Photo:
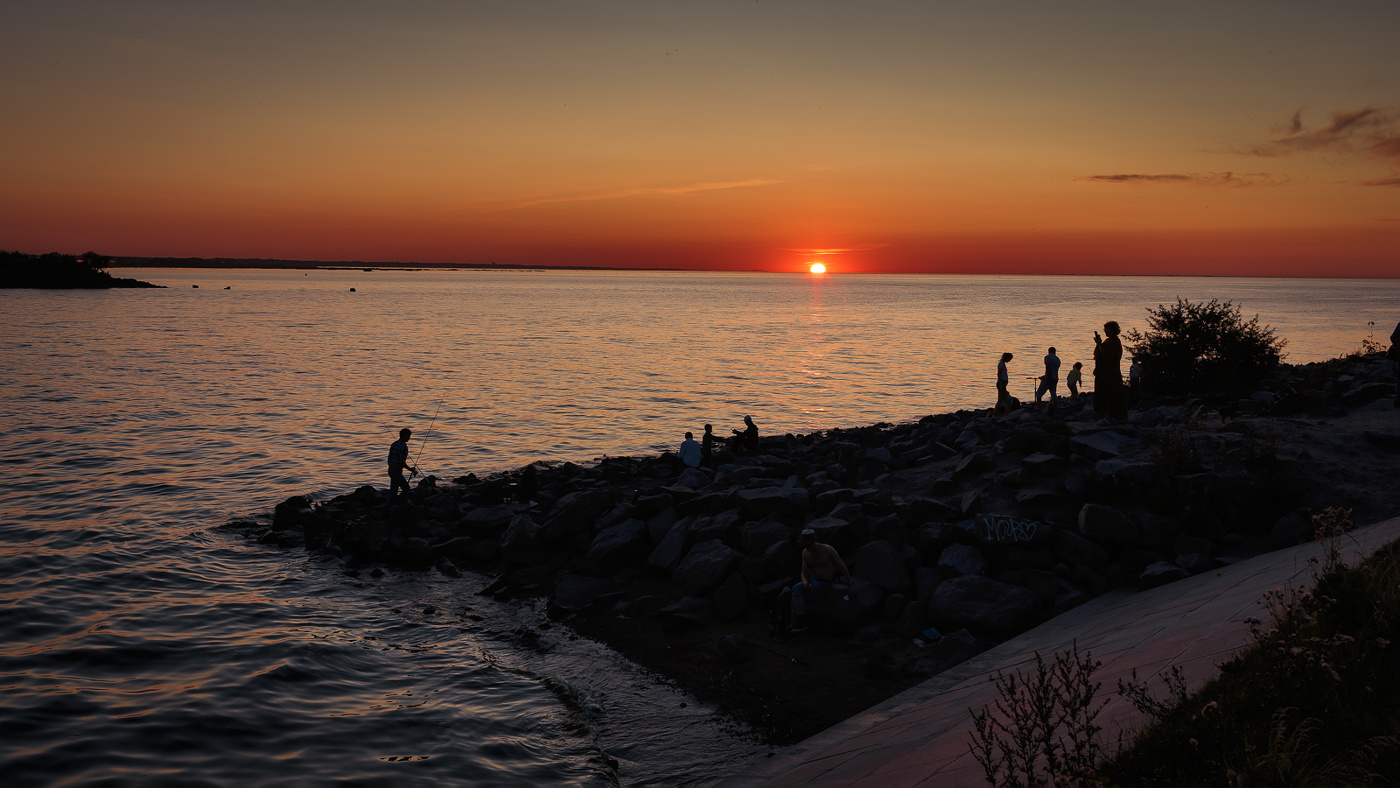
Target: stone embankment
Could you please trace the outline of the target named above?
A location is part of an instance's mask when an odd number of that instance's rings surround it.
[[[946,640],[939,657],[908,674],[907,684],[1117,586],[1156,587],[1266,550],[1312,539],[1311,510],[1342,504],[1314,456],[1281,438],[1394,392],[1393,367],[1376,355],[1287,368],[1246,399],[1139,401],[1126,422],[1101,423],[1085,401],[1061,402],[1053,414],[1026,407],[998,419],[981,410],[935,415],[910,423],[764,437],[756,454],[717,453],[714,468],[684,469],[673,456],[604,458],[591,465],[535,463],[532,469],[421,482],[389,517],[379,508],[386,491],[368,486],[320,504],[302,496],[278,505],[262,541],[331,552],[354,566],[381,564],[459,574],[462,567],[497,577],[485,594],[546,596],[555,617],[625,619],[633,638],[664,638],[701,630],[712,633],[718,659],[740,664],[754,652],[754,640],[727,632],[754,631],[799,573],[798,531],[811,527],[843,556],[856,580],[846,599],[833,598],[813,623],[819,633],[871,644]],[[1378,431],[1366,439],[1386,452],[1400,439]]]

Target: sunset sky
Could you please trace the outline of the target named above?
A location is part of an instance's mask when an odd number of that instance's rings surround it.
[[[49,0],[0,6],[0,248],[130,255],[798,270],[819,259],[832,271],[1319,275],[1400,276],[1400,3],[1247,3],[771,2],[145,2]]]

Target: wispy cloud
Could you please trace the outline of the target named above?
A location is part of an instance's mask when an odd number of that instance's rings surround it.
[[[1282,136],[1264,143],[1247,147],[1236,151],[1250,155],[1273,158],[1302,153],[1325,153],[1354,155],[1386,162],[1395,167],[1400,167],[1400,106],[1368,106],[1360,109],[1333,111],[1329,124],[1317,129],[1306,130],[1302,120],[1302,110],[1296,111],[1288,122],[1274,127]],[[1369,181],[1365,185],[1394,185],[1392,178],[1388,181]]]
[[[843,248],[806,248],[802,249],[784,248],[779,249],[779,251],[793,252],[811,256],[831,256],[863,251],[867,251],[886,247],[890,244],[869,244]]]
[[[1393,187],[1400,187],[1400,176],[1396,177],[1363,181],[1361,185],[1370,186]]]
[[[680,195],[698,192],[767,186],[782,182],[771,179],[750,179],[741,181],[717,182],[704,182],[675,186],[645,187],[637,187],[590,193],[534,198],[510,202],[495,206],[487,211],[506,211],[548,204],[619,199],[648,195]]]
[[[1219,187],[1239,187],[1280,185],[1288,182],[1288,178],[1267,173],[1237,173],[1228,172],[1149,174],[1124,174],[1094,175],[1074,179],[1081,182],[1119,184],[1156,184]]]

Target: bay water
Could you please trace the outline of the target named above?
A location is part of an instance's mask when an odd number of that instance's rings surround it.
[[[1286,337],[1289,362],[1319,360],[1355,350],[1366,336],[1385,342],[1400,315],[1400,280],[796,275],[647,272],[128,269],[113,272],[169,286],[163,290],[0,290],[0,456],[9,480],[0,491],[0,771],[8,784],[687,784],[718,780],[734,760],[765,750],[741,728],[604,648],[550,624],[536,603],[500,603],[474,594],[480,579],[395,571],[352,578],[335,558],[255,544],[226,522],[264,512],[291,494],[326,498],[368,483],[383,486],[386,449],[402,426],[414,429],[413,456],[422,470],[445,478],[512,468],[534,460],[573,461],[670,449],[708,421],[722,437],[751,414],[764,434],[915,420],[926,414],[993,404],[996,359],[1012,351],[1012,392],[1026,399],[1046,348],[1055,344],[1064,363],[1091,362],[1092,332],[1107,320],[1145,329],[1147,308],[1184,298],[1232,300]],[[511,635],[520,625],[547,630],[561,645],[542,654]]]

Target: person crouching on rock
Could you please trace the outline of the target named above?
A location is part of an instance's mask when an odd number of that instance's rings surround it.
[[[814,529],[803,529],[798,542],[802,546],[801,581],[792,588],[793,633],[806,630],[806,596],[811,593],[814,602],[831,589],[839,573],[848,589],[853,587],[850,572],[833,547],[817,541]]]
[[[411,430],[404,428],[399,431],[399,440],[391,444],[388,455],[388,473],[390,480],[390,485],[388,497],[384,503],[383,508],[392,510],[395,500],[396,491],[403,490],[399,500],[406,500],[409,489],[409,485],[403,474],[403,470],[407,468],[417,474],[417,468],[407,465],[408,455],[408,442],[411,436]]]

